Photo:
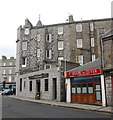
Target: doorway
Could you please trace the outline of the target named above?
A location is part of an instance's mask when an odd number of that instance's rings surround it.
[[[53,99],[57,99],[57,78],[53,78]]]
[[[36,80],[36,93],[40,93],[40,80]]]

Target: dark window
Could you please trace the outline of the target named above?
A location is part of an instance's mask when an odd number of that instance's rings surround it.
[[[22,91],[22,79],[20,79],[20,91]]]
[[[45,79],[45,91],[48,91],[48,79]]]
[[[30,84],[29,88],[30,86],[30,91],[32,91],[32,82],[31,80],[29,86]]]
[[[99,34],[104,34],[104,28],[99,28]]]

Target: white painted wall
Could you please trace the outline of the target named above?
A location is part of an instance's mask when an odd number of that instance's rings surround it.
[[[71,101],[71,89],[70,78],[67,78],[65,82],[66,88],[66,102],[70,103]]]
[[[105,84],[104,75],[101,75],[101,82],[102,94],[102,106],[106,106],[106,101],[105,88]]]

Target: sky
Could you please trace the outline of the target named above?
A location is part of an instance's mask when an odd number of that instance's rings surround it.
[[[17,33],[17,29],[20,25],[24,25],[25,24],[25,20],[27,17],[34,26],[37,24],[37,23],[39,19],[39,15],[40,13],[40,18],[42,22],[42,24],[47,25],[61,23],[65,23],[68,18],[69,14],[73,15],[74,21],[84,20],[99,19],[106,18],[110,18],[111,16],[111,3],[113,0],[1,0],[0,3],[0,60],[2,55],[8,56],[6,57],[9,58],[12,56],[16,57],[16,47]]]

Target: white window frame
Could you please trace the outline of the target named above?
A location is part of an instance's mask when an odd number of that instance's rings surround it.
[[[50,65],[50,68],[47,69],[51,69],[51,66],[50,64],[46,64],[44,67],[46,71],[48,65],[49,67]]]
[[[76,32],[82,32],[82,25],[83,24],[80,23],[76,24]]]
[[[65,59],[63,58],[65,57],[58,57],[58,61],[59,59],[60,61]]]
[[[9,74],[12,74],[12,69],[9,69]]]
[[[63,27],[58,27],[58,32],[59,36],[61,34],[63,34]]]
[[[10,62],[10,66],[12,66],[12,62]]]
[[[48,42],[52,42],[52,35],[50,34],[46,34],[46,41]],[[49,39],[48,40],[48,38],[49,38]]]
[[[27,65],[27,58],[23,58],[25,59],[25,64],[22,64],[22,67],[26,67]],[[22,61],[22,63],[23,63],[23,62]]]
[[[58,50],[63,50],[64,48],[64,41],[58,41]]]
[[[4,68],[3,73],[4,74],[6,74],[6,70]]]
[[[94,47],[95,45],[95,43],[94,38],[91,38],[91,47]]]
[[[37,57],[40,57],[40,49],[37,49]]]
[[[77,48],[82,48],[83,47],[83,43],[82,39],[77,39]]]
[[[12,76],[9,76],[8,78],[10,83],[12,80]]]
[[[94,25],[92,21],[90,24],[90,31],[94,31]]]
[[[22,50],[27,50],[27,41],[23,41],[22,44]]]
[[[96,57],[95,59],[95,54],[93,54],[92,57],[92,61],[95,61]]]
[[[29,34],[29,28],[25,28],[25,33],[24,31],[25,35],[27,35]]]
[[[37,41],[40,41],[40,34],[37,34]]]
[[[81,65],[83,65],[83,55],[79,55],[78,58],[78,63]]]
[[[46,58],[51,59],[52,59],[52,50],[46,50]],[[49,51],[49,55],[48,53]]]
[[[6,63],[3,63],[3,66],[6,66]]]

